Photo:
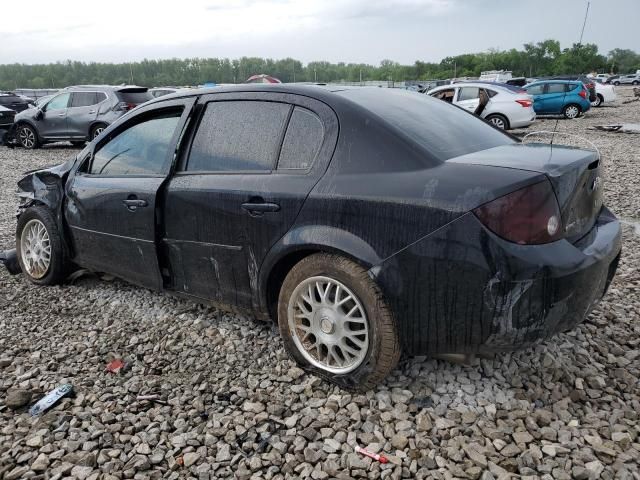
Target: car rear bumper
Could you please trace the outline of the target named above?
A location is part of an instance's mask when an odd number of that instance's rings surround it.
[[[461,353],[512,350],[527,347],[555,334],[572,328],[579,324],[604,294],[616,271],[621,249],[621,227],[614,215],[604,207],[593,229],[574,245],[565,240],[544,245],[524,246],[505,241],[486,229],[473,214],[468,213],[369,270],[379,284],[396,316],[404,348],[410,354]]]

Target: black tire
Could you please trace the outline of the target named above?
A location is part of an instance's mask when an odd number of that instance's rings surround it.
[[[87,141],[71,141],[71,143],[73,147],[82,148],[85,146],[86,142]]]
[[[612,83],[616,86],[619,86],[620,84],[620,82],[619,81],[615,81]]]
[[[639,85],[640,83],[640,82],[636,81],[634,81],[633,80],[632,85]]]
[[[581,115],[582,111],[581,107],[579,105],[575,104],[568,104],[563,108],[562,113],[565,118],[569,119],[573,119],[577,118]],[[577,114],[572,113],[575,112],[574,108],[577,109]]]
[[[108,125],[102,123],[94,125],[91,129],[90,134],[90,139],[91,141],[95,139]]]
[[[596,99],[595,101],[591,102],[591,106],[593,107],[597,107],[601,106],[604,101],[604,99],[602,95],[601,94],[597,94]]]
[[[484,118],[498,128],[505,130],[510,130],[510,125],[508,119],[504,115],[498,114],[491,114]]]
[[[33,127],[27,124],[23,123],[18,126],[16,130],[16,137],[21,146],[26,149],[34,149],[39,148],[40,144],[37,132]]]
[[[286,277],[280,290],[278,306],[278,321],[280,333],[288,354],[305,369],[345,389],[359,391],[369,390],[386,377],[396,366],[402,353],[394,317],[379,288],[362,267],[347,258],[334,254],[319,253],[304,258],[291,269]],[[321,276],[336,280],[344,285],[355,295],[365,311],[369,330],[368,348],[365,356],[354,370],[344,374],[333,373],[310,363],[295,343],[288,321],[288,309],[289,301],[296,288],[308,278]]]
[[[37,285],[53,285],[61,283],[64,279],[69,266],[62,237],[59,231],[54,215],[49,208],[40,205],[29,208],[22,213],[18,220],[16,232],[16,247],[18,260],[23,273],[28,280]],[[31,275],[25,265],[22,253],[22,237],[25,227],[33,220],[37,220],[44,226],[49,237],[50,253],[50,262],[48,268],[43,276],[37,277]]]

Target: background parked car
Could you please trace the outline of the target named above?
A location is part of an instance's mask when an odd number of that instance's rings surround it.
[[[594,78],[595,82],[597,98],[596,101],[590,103],[594,107],[598,107],[605,103],[611,103],[615,101],[617,97],[614,86],[608,83],[604,83],[604,79],[600,78]]]
[[[11,109],[16,112],[20,112],[25,110],[29,108],[32,102],[22,97],[11,92],[0,93],[0,106]]]
[[[180,90],[180,88],[174,87],[155,87],[157,88],[153,88],[149,89],[149,93],[155,98],[156,98],[169,94],[174,93]]]
[[[618,78],[616,78],[613,82],[614,85],[640,85],[640,74],[630,74],[626,75],[622,75]]]
[[[130,86],[74,86],[65,89],[39,105],[16,115],[13,131],[16,142],[26,148],[35,148],[44,143],[62,141],[70,141],[75,145],[83,145],[85,141],[95,138],[114,121],[133,108],[153,98],[146,87]]]
[[[498,127],[506,130],[514,128],[524,128],[529,126],[535,121],[536,115],[532,106],[533,102],[529,95],[518,87],[508,87],[489,82],[466,82],[453,85],[441,86],[429,91],[427,95],[452,103],[473,113],[479,105],[480,90],[485,90],[489,98],[489,102],[480,116]]]
[[[523,87],[533,99],[533,105],[534,109],[537,114],[562,114],[567,118],[575,118],[590,109],[591,105],[588,92],[584,84],[580,81],[546,80],[541,80]]]

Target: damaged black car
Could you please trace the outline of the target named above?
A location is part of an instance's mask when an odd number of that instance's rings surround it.
[[[349,389],[369,389],[393,370],[401,355],[493,352],[523,348],[579,324],[605,293],[615,273],[621,250],[621,225],[604,205],[600,161],[597,152],[568,147],[522,143],[456,107],[422,95],[390,89],[244,85],[236,88],[180,92],[151,101],[117,121],[67,164],[27,174],[19,183],[20,202],[15,253],[4,256],[9,265],[16,260],[29,281],[42,285],[60,284],[74,267],[105,272],[146,288],[168,291],[203,302],[251,311],[256,317],[277,321],[286,350],[305,368]]]

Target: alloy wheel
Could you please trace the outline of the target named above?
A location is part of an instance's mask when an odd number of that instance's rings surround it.
[[[502,118],[498,117],[492,117],[490,120],[492,124],[499,128],[504,130],[506,127],[505,122]]]
[[[32,278],[39,279],[43,278],[48,272],[51,261],[51,243],[49,235],[45,226],[40,220],[32,219],[25,226],[22,231],[20,242],[22,260],[27,272]]]
[[[572,105],[568,107],[567,107],[565,111],[565,115],[569,118],[571,119],[576,118],[579,114],[580,112],[577,106]]]
[[[321,276],[316,276],[307,279],[300,283],[291,294],[288,305],[288,323],[295,345],[308,362],[318,368],[336,374],[347,373],[354,370],[365,360],[369,346],[369,327],[366,312],[358,297],[344,284],[332,278]]]
[[[93,139],[97,138],[105,129],[104,127],[98,127],[94,129]]]
[[[24,148],[30,149],[34,147],[36,142],[35,135],[32,129],[28,127],[22,127],[19,131],[19,140],[21,144]]]

